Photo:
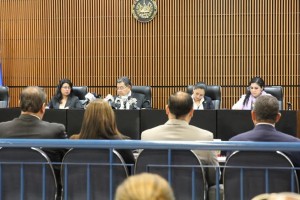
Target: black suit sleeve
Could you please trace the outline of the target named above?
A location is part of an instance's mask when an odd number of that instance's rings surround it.
[[[151,108],[151,103],[148,99],[147,101],[144,97],[142,107],[140,108],[147,109],[151,109],[152,107]]]
[[[213,103],[212,102],[211,98],[207,96],[205,96],[205,101],[203,103],[203,108],[206,110],[214,110],[215,108]]]
[[[54,108],[53,101],[52,99],[51,99],[47,106],[51,109],[53,109]]]

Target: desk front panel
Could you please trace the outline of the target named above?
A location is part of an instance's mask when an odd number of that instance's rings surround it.
[[[128,136],[132,139],[140,139],[140,132],[139,111],[137,110],[113,110],[115,111],[116,119],[117,126],[119,131],[123,134]],[[82,123],[85,110],[68,110],[67,113],[67,133],[69,138],[71,135],[80,133],[80,131]]]
[[[251,111],[241,110],[218,110],[217,113],[217,134],[216,138],[221,139],[224,141],[227,141],[232,137],[240,133],[242,133],[250,130],[254,128],[254,125],[251,118]],[[282,114],[281,118],[277,124],[276,122],[276,128],[277,130],[293,136],[297,137],[297,120],[296,111],[280,111],[281,115]]]
[[[203,111],[195,111],[190,124],[210,131],[214,134],[214,138],[221,139],[225,141],[238,134],[253,129],[254,125],[251,119],[251,111],[235,110],[205,110]],[[130,137],[133,139],[140,139],[140,133],[145,130],[165,123],[168,119],[165,110],[115,110],[117,126],[121,133]],[[65,124],[68,136],[79,133],[81,128],[82,121],[84,113],[84,110],[65,110],[47,109],[45,114],[43,120],[53,122]],[[297,117],[297,111],[281,111],[282,116],[280,120],[276,125],[277,130],[297,137],[297,127],[299,127],[299,121]],[[19,116],[21,112],[19,108],[0,108],[0,122],[9,121]]]

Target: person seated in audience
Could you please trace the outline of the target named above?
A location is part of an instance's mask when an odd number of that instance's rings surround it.
[[[83,106],[78,97],[74,95],[72,82],[68,79],[61,79],[59,83],[55,94],[50,101],[48,105],[49,108],[60,109],[83,109]]]
[[[213,134],[209,131],[190,125],[188,124],[193,116],[194,109],[193,108],[193,101],[190,95],[185,92],[180,91],[171,95],[166,106],[166,112],[169,120],[165,124],[143,131],[141,135],[141,140],[155,141],[156,140],[179,141],[213,141]],[[217,159],[216,152],[212,151],[194,150],[196,154],[201,161],[203,165],[212,165],[216,167],[208,167],[208,172],[206,176],[209,185],[215,185],[216,168],[219,164]]]
[[[160,176],[156,174],[146,173],[143,173],[135,175],[129,177],[121,183],[116,190],[115,199],[116,200],[170,200],[175,200],[174,194],[172,189],[169,184],[165,179]]]
[[[102,99],[98,99],[91,102],[87,107],[85,111],[80,132],[79,134],[75,134],[70,137],[70,139],[95,139],[112,140],[116,140],[131,139],[128,137],[123,135],[118,131],[115,118],[115,113],[107,102]],[[121,155],[124,160],[128,165],[129,173],[132,171],[130,165],[134,164],[135,160],[132,151],[128,149],[116,149]]]
[[[42,120],[45,113],[46,103],[47,96],[43,89],[39,87],[26,87],[21,93],[19,102],[21,110],[21,115],[11,121],[4,122],[0,123],[0,138],[32,139],[66,139],[65,126],[62,124],[54,123],[50,123]],[[67,150],[63,149],[43,148],[42,150],[46,153],[52,162],[60,163],[66,151]],[[58,184],[58,197],[60,194],[61,185],[60,182],[60,164],[55,164],[53,166]]]
[[[146,99],[144,94],[136,93],[132,92],[131,89],[132,86],[131,81],[128,77],[124,76],[125,77],[120,77],[117,81],[117,97],[115,97],[115,100],[117,99],[116,98],[120,98],[122,100],[123,104],[125,104],[131,100],[136,100],[136,102],[132,108],[126,108],[126,105],[119,105],[124,109],[151,109],[151,105],[149,100],[146,100]],[[116,101],[115,103],[116,106]]]
[[[300,195],[296,193],[288,192],[283,192],[279,193],[273,193],[267,194],[269,193],[263,194],[258,195],[251,199],[254,200],[300,200]]]
[[[207,96],[205,96],[206,90],[207,87],[205,83],[201,82],[200,82],[196,84],[193,89],[192,100],[193,98],[193,106],[194,110],[212,110],[214,109],[214,105],[212,102],[211,98]]]
[[[259,77],[255,77],[251,79],[248,86],[247,93],[241,96],[241,97],[238,102],[233,105],[232,108],[232,109],[237,110],[251,110],[253,107],[253,105],[258,97],[264,95],[271,95],[264,91],[265,83],[263,79]]]
[[[244,133],[239,134],[231,138],[229,141],[249,141],[272,142],[300,142],[300,139],[276,130],[275,125],[280,119],[281,115],[279,112],[279,103],[276,97],[274,97],[271,95],[263,95],[258,97],[255,103],[254,102],[254,107],[251,113],[252,120],[255,126],[254,129]],[[290,152],[288,151],[283,152],[290,158],[293,163],[295,167],[300,167],[300,153],[293,151]]]

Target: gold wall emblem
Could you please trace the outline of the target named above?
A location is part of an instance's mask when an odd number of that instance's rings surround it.
[[[155,0],[136,0],[132,6],[132,13],[133,15],[138,21],[143,22],[148,22],[152,20],[155,16],[157,12],[157,6]]]

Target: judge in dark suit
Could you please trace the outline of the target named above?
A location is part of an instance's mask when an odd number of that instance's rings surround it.
[[[252,120],[255,126],[254,129],[244,133],[242,133],[231,138],[230,141],[250,141],[271,142],[300,142],[300,139],[281,132],[276,130],[275,123],[279,121],[281,115],[279,112],[279,105],[278,100],[274,97],[270,95],[262,95],[257,98],[252,111],[251,112]],[[300,167],[300,152],[293,152],[295,151],[290,152],[286,151],[285,153],[291,160],[296,167]]]
[[[124,99],[123,102],[125,102],[133,98],[135,98],[137,102],[136,103],[136,108],[141,109],[151,109],[151,105],[149,100],[146,99],[144,94],[136,93],[132,92],[131,89],[132,86],[131,81],[128,77],[124,76],[125,77],[120,77],[117,81],[117,94],[120,99]]]
[[[72,82],[68,79],[61,79],[57,87],[56,93],[51,100],[48,105],[49,108],[58,109],[83,109],[83,106],[80,101],[78,97],[74,95],[73,90],[73,86]]]
[[[207,96],[205,96],[206,88],[206,84],[202,82],[200,82],[196,84],[193,89],[192,100],[193,98],[193,109],[196,110],[214,110],[214,105],[211,98]]]
[[[36,87],[26,87],[21,93],[20,97],[20,101],[21,115],[11,121],[4,122],[0,123],[0,138],[37,139],[66,139],[67,137],[65,132],[65,128],[63,124],[54,123],[50,123],[42,120],[45,112],[46,102],[46,94],[42,88]],[[61,162],[64,155],[65,151],[64,149],[51,149],[43,149],[46,153],[52,162]],[[60,187],[59,166],[53,165],[58,183],[58,188]],[[60,192],[60,190],[57,191]]]

